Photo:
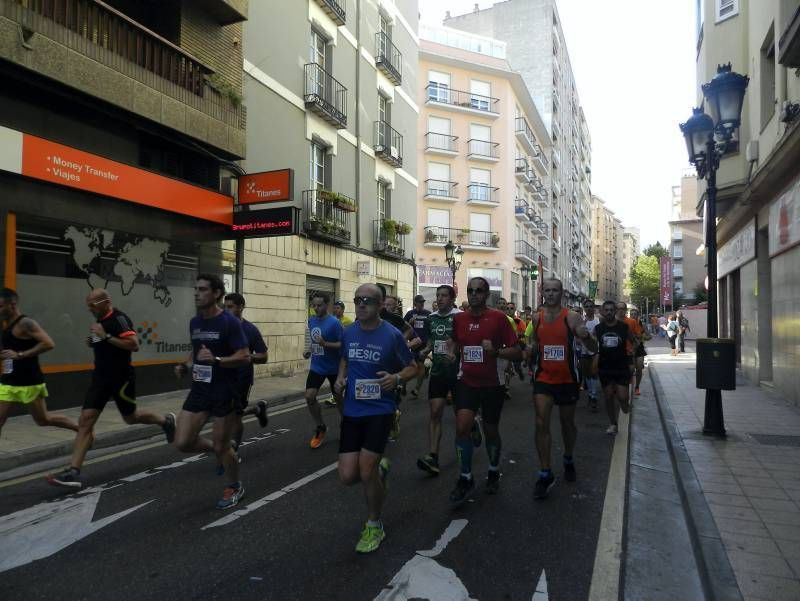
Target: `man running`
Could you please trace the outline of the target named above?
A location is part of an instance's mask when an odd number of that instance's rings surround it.
[[[414,331],[415,337],[419,339],[423,346],[427,341],[427,324],[431,311],[424,308],[425,302],[425,298],[421,295],[416,295],[413,300],[413,308],[404,315],[404,321],[410,325]],[[418,371],[415,387],[411,389],[410,393],[413,398],[418,398],[419,390],[425,377],[425,365],[417,352],[415,358],[418,364]]]
[[[173,443],[176,429],[175,415],[171,413],[161,416],[149,411],[137,408],[135,390],[135,371],[131,363],[132,353],[139,350],[138,338],[131,320],[125,313],[113,307],[109,293],[103,289],[93,289],[86,299],[87,307],[97,321],[90,326],[86,344],[94,350],[94,368],[90,385],[80,414],[77,434],[74,442],[70,466],[60,473],[48,475],[49,484],[78,489],[82,487],[80,473],[86,455],[94,441],[94,427],[107,402],[113,398],[124,421],[128,424],[153,424],[161,426],[168,443]]]
[[[247,366],[250,361],[248,342],[239,319],[219,307],[225,293],[224,284],[217,275],[201,274],[196,278],[195,295],[196,316],[191,319],[189,328],[193,350],[187,362],[176,365],[176,372],[180,377],[191,370],[192,380],[191,387],[178,419],[175,445],[182,452],[214,453],[224,470],[229,482],[216,506],[220,510],[236,506],[246,491],[239,477],[239,462],[230,442],[241,420],[236,411],[239,401],[239,368]],[[213,417],[212,441],[200,436],[200,432],[210,417]]]
[[[513,321],[513,325],[518,337],[520,347],[524,355],[525,347],[525,332],[527,327],[527,323],[517,315],[516,304],[513,301],[506,304],[506,314]],[[522,370],[522,360],[510,362],[513,367],[520,379],[520,380],[524,380],[524,374]]]
[[[500,311],[488,308],[486,304],[490,291],[488,281],[481,276],[469,279],[467,293],[470,311],[456,314],[453,321],[453,337],[448,349],[453,360],[457,350],[461,359],[461,372],[454,397],[456,412],[456,435],[455,444],[460,467],[460,476],[449,498],[454,508],[463,504],[473,492],[475,486],[472,471],[472,459],[474,444],[471,436],[476,414],[480,408],[482,414],[486,448],[489,459],[489,468],[485,489],[486,493],[493,494],[499,491],[501,442],[499,423],[505,396],[502,378],[503,367],[499,365],[499,359],[516,360],[522,356],[517,341],[517,336],[506,315]]]
[[[616,314],[617,320],[626,324],[633,336],[633,341],[626,341],[628,353],[635,357],[639,345],[643,339],[643,329],[639,320],[629,316],[626,302],[616,302]],[[638,383],[635,372],[631,372],[630,385],[637,388],[636,392],[638,396]],[[637,378],[640,382],[641,377]],[[634,370],[635,368],[635,360],[634,362]]]
[[[311,358],[311,363],[306,382],[305,398],[309,412],[316,425],[314,433],[309,443],[310,448],[315,449],[320,447],[327,432],[327,427],[324,422],[321,409],[317,400],[319,389],[327,378],[334,398],[334,404],[338,401],[334,388],[338,367],[343,327],[339,320],[328,312],[330,297],[325,293],[316,293],[311,300],[311,307],[315,314],[308,321],[308,327],[310,334],[310,348],[304,354],[304,358]]]
[[[635,382],[634,393],[636,396],[640,396],[640,385],[643,375],[643,371],[647,354],[644,342],[651,339],[651,335],[643,326],[640,320],[640,314],[638,310],[634,308],[629,311],[631,316],[630,321],[626,320],[633,333],[636,340],[634,347]]]
[[[595,372],[594,359],[596,352],[591,352],[580,340],[578,342],[580,369],[580,376],[586,387],[590,410],[597,413],[598,407],[598,397],[600,385],[599,380]],[[599,321],[595,314],[595,305],[593,300],[589,299],[583,302],[584,318],[584,324],[590,335],[594,336],[594,331]]]
[[[348,486],[362,481],[367,501],[368,518],[355,549],[358,553],[368,553],[376,550],[386,536],[380,517],[385,496],[389,462],[382,456],[386,446],[395,410],[394,390],[405,380],[414,376],[417,368],[402,334],[379,317],[383,299],[381,291],[375,284],[363,284],[357,289],[354,300],[357,322],[345,330],[342,340],[342,349],[335,389],[340,394],[344,391],[343,412],[340,430],[338,469],[341,482]]]
[[[245,298],[239,293],[229,293],[224,298],[225,309],[239,319],[248,344],[250,355],[250,363],[243,367],[239,368],[239,375],[237,396],[238,400],[236,411],[238,421],[234,434],[235,448],[237,452],[241,445],[243,434],[243,417],[247,415],[255,415],[261,428],[265,428],[268,423],[267,404],[266,400],[260,400],[252,407],[248,407],[250,392],[254,382],[254,364],[266,364],[268,360],[268,349],[259,330],[254,324],[243,318],[243,313],[245,306]]]
[[[432,362],[428,393],[430,408],[429,435],[429,446],[430,452],[417,460],[418,468],[434,476],[438,476],[440,472],[438,458],[442,432],[442,416],[447,396],[455,393],[458,369],[458,362],[451,359],[447,352],[447,341],[452,338],[454,316],[461,311],[454,308],[455,292],[452,286],[442,284],[436,291],[438,310],[429,316],[426,325],[427,343],[420,353],[423,358],[432,353]]]
[[[617,319],[620,304],[610,300],[603,303],[602,310],[603,320],[595,327],[595,335],[599,344],[598,359],[598,370],[610,423],[606,434],[614,435],[618,432],[617,417],[617,402],[624,413],[629,413],[629,404],[630,382],[633,371],[633,353],[635,338],[627,324]]]
[[[559,279],[549,278],[542,282],[543,307],[532,319],[531,349],[535,356],[533,395],[536,414],[535,440],[540,462],[540,472],[534,488],[534,498],[545,499],[556,480],[551,467],[551,440],[550,424],[553,405],[558,406],[564,447],[563,461],[565,481],[573,482],[577,479],[573,455],[577,432],[575,421],[575,409],[579,394],[579,380],[575,349],[575,338],[579,339],[590,351],[596,350],[596,344],[590,335],[580,315],[562,306],[563,284]]]
[[[0,431],[5,423],[14,404],[26,405],[35,423],[40,426],[52,426],[78,431],[78,424],[65,416],[49,413],[46,406],[47,389],[39,363],[38,356],[55,348],[55,344],[47,333],[36,321],[20,312],[18,295],[13,289],[3,288],[0,292],[0,322],[7,324],[2,334],[0,381]]]
[[[352,319],[344,314],[345,308],[345,303],[340,300],[336,300],[333,305],[333,315],[339,320],[343,327],[347,327],[353,323]]]

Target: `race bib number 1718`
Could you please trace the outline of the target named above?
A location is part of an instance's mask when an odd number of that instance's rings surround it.
[[[543,357],[545,361],[563,361],[565,358],[565,347],[561,345],[544,345],[543,351]]]

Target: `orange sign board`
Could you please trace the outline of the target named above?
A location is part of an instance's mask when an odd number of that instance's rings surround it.
[[[293,171],[289,168],[240,176],[238,182],[238,194],[239,204],[267,203],[292,200],[292,187]]]
[[[22,147],[22,175],[168,211],[228,225],[232,224],[233,201],[232,197],[111,160],[31,135],[24,133]]]

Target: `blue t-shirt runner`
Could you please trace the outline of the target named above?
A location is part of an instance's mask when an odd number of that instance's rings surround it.
[[[423,343],[426,343],[428,335],[426,324],[431,314],[431,311],[424,309],[419,310],[413,309],[406,313],[404,320],[411,325],[417,337],[419,337]]]
[[[342,339],[342,356],[347,362],[347,384],[345,394],[343,415],[349,417],[360,417],[374,415],[394,414],[396,406],[394,391],[383,391],[378,383],[377,372],[395,373],[407,366],[413,359],[402,334],[395,328],[383,320],[375,330],[363,330],[359,322],[345,329]]]
[[[311,342],[310,346],[311,358],[310,371],[323,376],[336,375],[338,370],[340,354],[338,349],[325,348],[319,343],[320,339],[330,342],[339,342],[342,338],[343,328],[340,321],[333,315],[328,314],[321,318],[316,316],[309,317],[308,324]]]
[[[266,353],[268,349],[258,328],[252,323],[242,318],[241,323],[243,332],[247,340],[247,345],[251,354],[256,353]],[[244,387],[252,386],[254,379],[254,365],[251,363],[246,366],[239,368],[239,384]]]

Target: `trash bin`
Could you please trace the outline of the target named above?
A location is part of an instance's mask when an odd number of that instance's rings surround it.
[[[696,339],[696,387],[701,389],[724,390],[735,390],[736,386],[735,377],[735,360],[736,348],[734,339],[706,338]]]

